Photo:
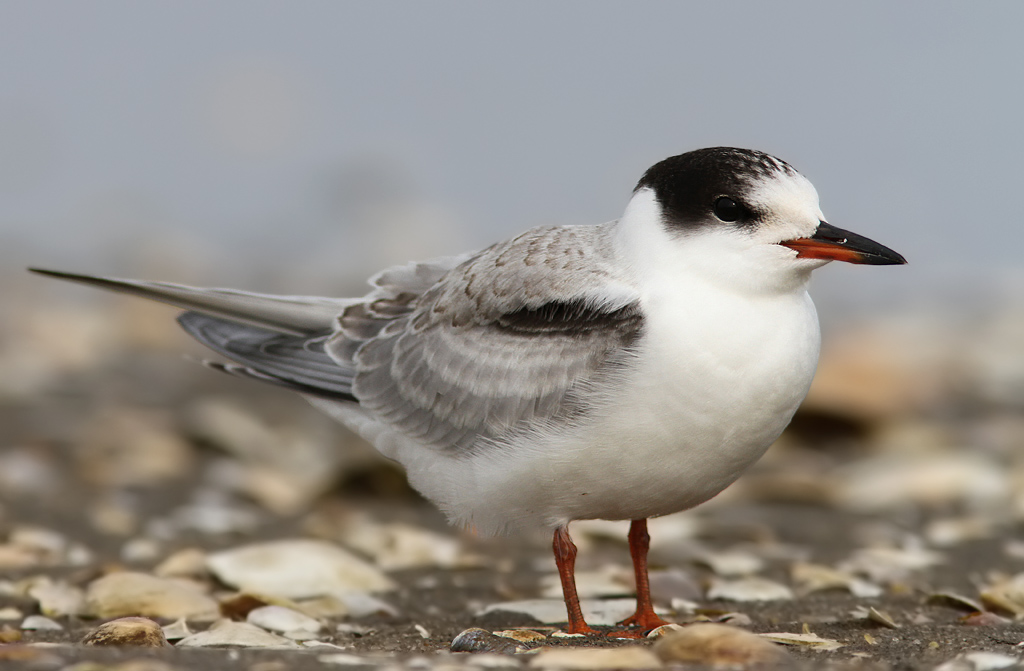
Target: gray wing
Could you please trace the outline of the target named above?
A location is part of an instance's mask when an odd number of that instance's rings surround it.
[[[611,256],[607,226],[535,229],[470,257],[419,296],[398,282],[372,300],[345,308],[340,321],[341,331],[327,343],[326,351],[342,365],[355,371],[351,391],[364,409],[418,441],[443,449],[461,449],[529,423],[567,415],[582,409],[575,392],[628,353],[643,325],[638,295],[619,275]]]
[[[445,273],[467,257],[463,256],[409,264],[385,270],[370,281],[374,289],[364,298],[350,299],[270,295],[227,289],[193,287],[172,283],[101,277],[34,268],[28,269],[36,273],[170,304],[188,310],[178,318],[179,323],[191,336],[234,363],[203,362],[208,366],[232,374],[274,384],[319,397],[335,400],[356,401],[351,392],[354,370],[337,362],[324,349],[325,341],[336,332],[338,318],[345,307],[357,304],[365,306],[383,298],[408,302],[437,282]]]

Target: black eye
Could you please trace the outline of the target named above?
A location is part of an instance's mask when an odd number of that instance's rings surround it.
[[[727,197],[720,197],[714,202],[713,209],[715,216],[724,222],[736,222],[741,218],[743,211],[742,207],[738,203],[732,199]]]

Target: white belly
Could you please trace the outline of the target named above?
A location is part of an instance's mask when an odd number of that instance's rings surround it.
[[[582,428],[542,433],[531,444],[484,451],[470,460],[448,465],[464,473],[456,496],[440,503],[452,517],[489,532],[538,524],[559,525],[576,518],[635,519],[676,512],[704,502],[724,489],[761,455],[780,434],[807,393],[818,358],[820,338],[815,309],[805,291],[787,295],[753,300],[726,294],[697,302],[703,314],[682,311],[660,310],[661,321],[648,320],[636,368],[618,384],[609,388]]]

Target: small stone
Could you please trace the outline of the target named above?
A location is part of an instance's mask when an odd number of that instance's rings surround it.
[[[139,523],[139,517],[125,497],[109,496],[100,500],[88,510],[88,519],[96,530],[107,535],[122,536],[128,536],[137,530]]]
[[[622,669],[658,669],[663,666],[659,657],[643,646],[624,646],[615,648],[548,648],[542,650],[530,660],[528,667],[545,669],[550,668],[573,670]]]
[[[680,631],[684,629],[684,626],[674,623],[669,623],[656,628],[647,633],[646,638],[651,639],[658,639],[674,632]]]
[[[350,611],[343,601],[333,596],[324,596],[317,598],[299,601],[295,605],[297,610],[310,617],[316,619],[324,619],[329,618],[342,617],[350,615]]]
[[[180,618],[174,622],[161,628],[165,637],[168,641],[175,641],[185,638],[193,633],[189,628],[184,618]]]
[[[734,550],[723,552],[715,552],[707,551],[702,553],[697,557],[698,561],[708,566],[716,575],[725,577],[747,576],[760,572],[764,567],[764,561],[759,557],[748,552]]]
[[[372,557],[377,565],[383,570],[388,571],[428,566],[444,568],[456,568],[463,564],[463,555],[460,544],[455,538],[410,525],[399,523],[382,524],[360,516],[354,516],[343,528],[338,537],[347,546]]]
[[[147,618],[137,617],[124,617],[107,622],[94,629],[83,638],[82,643],[91,646],[130,646],[160,648],[169,647],[169,643],[158,623]]]
[[[278,600],[287,601],[287,600],[241,592],[228,595],[219,599],[219,607],[221,615],[228,619],[244,619],[253,610],[270,604]]]
[[[514,640],[523,643],[533,643],[545,640],[548,637],[543,633],[530,629],[507,629],[509,630],[494,631],[494,635]]]
[[[151,562],[160,557],[162,550],[160,542],[151,538],[142,537],[129,540],[122,546],[120,554],[122,560],[127,563],[140,564]]]
[[[121,408],[114,408],[98,414],[86,428],[84,438],[75,451],[82,476],[91,483],[108,487],[126,487],[155,485],[185,476],[191,468],[194,457],[193,448],[173,427],[169,414]]]
[[[207,630],[181,639],[176,647],[216,647],[220,646],[231,647],[288,648],[297,648],[298,644],[286,638],[266,631],[252,624],[225,620],[219,620]]]
[[[314,619],[292,609],[274,605],[268,605],[250,611],[246,617],[246,621],[252,624],[274,632],[280,633],[295,639],[294,634],[308,638],[315,636],[321,629],[321,624]]]
[[[900,627],[887,612],[879,610],[872,606],[868,608],[868,614],[867,619],[890,629],[897,629]]]
[[[185,618],[195,620],[213,620],[220,616],[217,603],[194,585],[140,573],[128,572],[110,573],[90,583],[86,592],[85,611],[101,618],[108,618],[132,615],[172,619]]]
[[[982,589],[980,593],[982,602],[990,607],[1009,612],[1017,618],[1024,618],[1024,572],[1007,579],[1001,579]]]
[[[37,601],[41,613],[51,617],[76,616],[82,613],[85,606],[85,595],[82,589],[68,584],[62,581],[54,582],[47,580],[42,580],[27,589],[27,595]]]
[[[782,584],[765,578],[754,577],[732,580],[713,579],[707,594],[708,599],[719,599],[743,602],[790,600],[794,597],[791,589]]]
[[[863,548],[855,551],[852,557],[841,564],[838,569],[865,575],[873,581],[888,584],[896,584],[906,581],[912,574],[945,562],[943,554],[912,544],[902,548],[880,547]]]
[[[988,612],[974,612],[959,618],[960,623],[967,626],[1005,626],[1012,623],[1011,621],[994,613]]]
[[[888,453],[859,461],[844,468],[840,474],[841,482],[837,495],[842,505],[849,509],[864,512],[874,512],[912,504],[927,506],[953,505],[958,503],[986,508],[993,508],[1009,498],[1010,484],[1007,470],[987,455],[966,451],[952,451],[947,453],[897,454]]]
[[[399,615],[399,611],[392,605],[367,593],[359,592],[344,592],[333,595],[343,603],[349,615],[354,618],[360,618],[372,615],[382,615],[394,617]]]
[[[394,589],[396,584],[380,571],[333,544],[321,541],[300,539],[255,544],[212,554],[207,559],[207,566],[214,575],[223,582],[241,590],[289,598],[307,598],[347,592],[380,592]]]
[[[802,647],[819,651],[829,651],[841,648],[844,645],[832,639],[826,639],[807,631],[807,625],[804,624],[805,631],[799,634],[795,634],[786,632],[776,633],[766,633],[757,635],[767,640],[786,645]]]
[[[685,627],[680,631],[670,633],[655,642],[653,651],[665,663],[691,663],[709,666],[772,667],[795,663],[789,654],[774,644],[756,635],[735,627],[720,624],[698,623]]]
[[[208,575],[207,566],[207,555],[203,550],[196,548],[186,548],[172,554],[154,568],[154,574],[160,577],[176,577],[203,578]]]
[[[988,538],[994,535],[995,520],[981,517],[959,517],[936,520],[929,523],[924,530],[924,537],[932,545],[939,547],[948,547],[960,544],[967,541]]]
[[[375,628],[369,626],[350,623],[340,623],[335,626],[335,631],[342,635],[354,638],[359,638],[370,635],[376,632]]]
[[[483,629],[477,628],[471,628],[461,632],[452,641],[449,648],[451,652],[485,652],[503,654],[512,654],[524,651],[528,648],[511,639],[495,635]]]
[[[13,607],[0,608],[0,620],[19,620],[23,618],[24,614],[20,609]]]
[[[804,562],[796,562],[791,569],[791,578],[799,587],[800,592],[804,594],[833,589],[843,589],[858,597],[865,598],[872,598],[880,596],[884,591],[881,587],[857,577],[849,572],[821,565]]]
[[[39,615],[30,615],[24,619],[21,625],[21,630],[54,631],[62,631],[63,627],[58,623],[47,617]]]

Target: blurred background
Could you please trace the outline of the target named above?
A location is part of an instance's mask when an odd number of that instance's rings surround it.
[[[712,144],[751,147],[782,156],[814,181],[830,222],[876,239],[908,257],[905,268],[831,266],[817,272],[813,289],[825,329],[825,348],[815,389],[782,446],[759,467],[777,479],[748,479],[747,497],[795,499],[832,505],[931,506],[951,515],[996,510],[999,525],[1024,517],[1024,233],[1018,201],[1024,177],[1023,3],[901,2],[465,2],[63,1],[1,0],[0,5],[0,428],[6,449],[0,457],[0,492],[15,510],[26,493],[66,491],[70,480],[99,492],[89,527],[113,539],[140,533],[138,488],[184,481],[204,483],[185,506],[232,504],[285,515],[304,509],[340,481],[371,483],[375,492],[402,488],[367,465],[369,450],[287,394],[215,375],[179,356],[204,357],[173,324],[174,311],[26,275],[25,265],[280,292],[345,295],[361,291],[365,276],[389,264],[478,248],[536,225],[597,223],[618,217],[642,171],[663,157]],[[238,520],[215,506],[210,529]]]

